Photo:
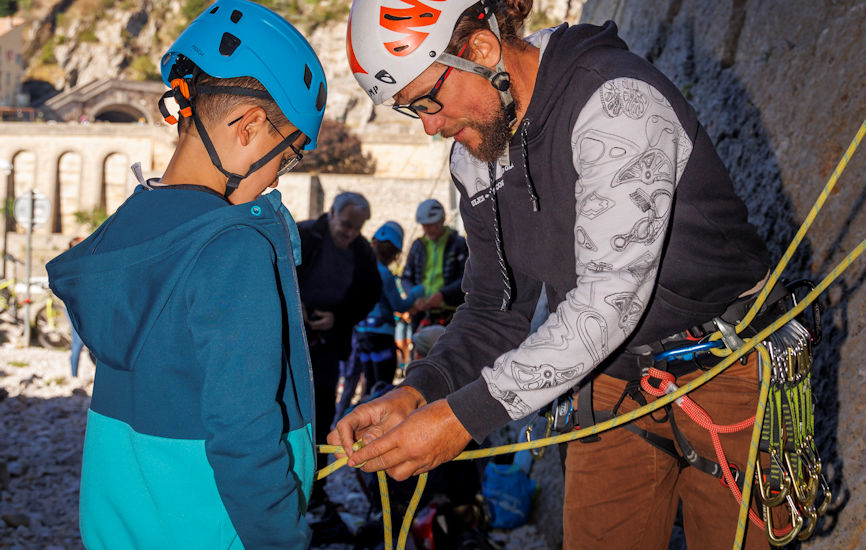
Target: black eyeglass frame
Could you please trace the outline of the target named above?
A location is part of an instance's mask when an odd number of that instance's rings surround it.
[[[279,167],[276,176],[279,177],[291,171],[300,163],[303,158],[303,153],[296,148],[293,143],[302,133],[299,129],[288,136],[284,136],[270,118],[266,115],[266,119],[275,131],[281,138],[284,141],[290,140],[288,147],[294,152],[295,156],[285,159],[281,158]],[[226,126],[231,126],[243,118],[244,114],[229,122]]]
[[[445,81],[454,67],[448,66],[442,74],[437,80],[429,92],[411,101],[410,103],[402,105],[396,104],[392,105],[392,109],[402,114],[414,119],[420,119],[420,114],[432,115],[436,114],[442,110],[443,106],[439,101],[435,99]],[[468,43],[461,48],[457,56],[461,58],[468,44]],[[432,105],[424,105],[428,102],[432,103]]]

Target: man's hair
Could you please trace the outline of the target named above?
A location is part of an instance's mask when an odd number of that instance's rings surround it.
[[[347,206],[352,205],[366,212],[369,219],[370,213],[370,206],[366,198],[361,194],[353,192],[342,192],[336,196],[333,202],[331,210],[334,214],[338,214]]]
[[[239,105],[250,104],[258,106],[265,110],[266,115],[275,126],[280,127],[290,123],[278,106],[273,100],[228,93],[214,93],[208,92],[195,95],[193,99],[194,109],[205,124],[212,124],[222,120],[234,109]],[[196,81],[196,85],[216,87],[233,87],[248,88],[261,91],[267,91],[263,85],[254,77],[218,78],[202,73]],[[180,124],[180,130],[185,130],[194,127],[191,120],[187,118],[182,118]],[[273,128],[268,125],[270,131],[275,133]]]
[[[499,29],[502,42],[512,45],[522,45],[523,41],[520,35],[525,20],[531,11],[533,0],[499,0],[495,2],[491,1]],[[455,28],[448,46],[445,51],[455,55],[466,43],[474,32],[481,30],[489,30],[489,26],[486,20],[479,20],[477,16],[472,16],[480,13],[480,3],[465,10],[469,17],[464,16]]]

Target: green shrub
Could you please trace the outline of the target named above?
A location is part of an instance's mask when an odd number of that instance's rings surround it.
[[[157,71],[156,65],[151,60],[148,56],[141,55],[143,56],[136,57],[130,64],[129,68],[134,80],[148,80],[157,81],[161,79],[160,75]]]
[[[41,51],[39,59],[42,64],[47,65],[58,63],[54,53],[54,46],[53,42],[49,42],[44,45]]]

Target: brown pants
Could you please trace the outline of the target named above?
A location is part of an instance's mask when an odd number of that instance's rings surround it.
[[[692,467],[680,469],[675,459],[624,428],[615,428],[601,434],[601,440],[593,443],[571,442],[568,446],[565,481],[564,524],[564,549],[647,550],[667,550],[678,503],[682,502],[684,528],[688,547],[704,550],[733,548],[739,507],[728,488],[715,478]],[[747,365],[736,363],[721,374],[688,395],[707,412],[716,424],[733,424],[755,415],[760,387],[757,377],[757,354],[752,353]],[[672,405],[677,425],[699,455],[717,461],[709,433],[694,422],[678,406]],[[593,404],[595,410],[611,410],[622,394],[626,382],[600,374],[593,383]],[[720,438],[728,460],[745,472],[752,428],[732,434],[721,434]],[[765,533],[749,522],[743,549],[765,549],[769,547]],[[673,440],[670,422],[658,423],[645,416],[635,422],[638,427]],[[626,396],[617,414],[639,408],[638,404]],[[681,386],[703,374],[695,372],[678,379],[677,384]],[[653,416],[660,419],[664,412],[656,411]],[[656,399],[644,393],[649,403]]]

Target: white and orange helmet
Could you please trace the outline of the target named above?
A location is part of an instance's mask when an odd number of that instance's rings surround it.
[[[492,33],[501,40],[497,21],[487,0],[354,0],[347,27],[347,53],[350,67],[356,79],[377,106],[386,102],[435,62],[480,75],[488,80],[497,91],[509,117],[510,125],[516,120],[514,100],[510,92],[510,79],[501,57],[493,71],[487,67],[445,52],[456,26],[468,8],[479,5],[476,17],[486,21]]]
[[[359,83],[375,104],[379,105],[388,100],[440,58],[447,46],[454,30],[464,11],[479,0],[354,0],[350,13],[347,32],[347,53],[351,70]]]

